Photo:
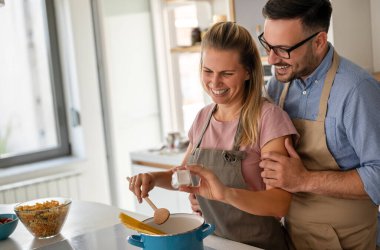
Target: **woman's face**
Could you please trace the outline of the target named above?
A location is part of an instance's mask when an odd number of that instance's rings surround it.
[[[247,71],[241,63],[238,52],[233,50],[221,50],[209,48],[205,48],[202,57],[203,62],[201,70],[201,77],[204,88],[208,94],[216,104],[237,104],[241,105],[243,100],[244,82],[249,79],[249,75]]]

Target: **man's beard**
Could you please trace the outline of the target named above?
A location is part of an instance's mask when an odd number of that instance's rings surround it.
[[[309,51],[310,54],[307,54],[304,59],[302,63],[300,63],[301,67],[296,70],[297,71],[292,71],[291,70],[290,75],[288,74],[281,75],[283,74],[278,74],[277,70],[275,70],[275,76],[277,80],[283,83],[289,82],[295,79],[299,79],[299,78],[303,79],[310,75],[317,67],[318,59],[314,56],[312,51]],[[292,69],[292,65],[281,63],[279,64],[275,64],[275,66],[289,66],[289,69]]]

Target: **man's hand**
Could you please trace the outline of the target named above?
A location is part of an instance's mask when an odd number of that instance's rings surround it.
[[[285,139],[285,146],[288,152],[289,157],[272,152],[266,152],[262,154],[261,158],[262,160],[259,165],[263,170],[261,174],[263,178],[264,183],[270,186],[275,187],[281,188],[289,192],[299,192],[303,190],[303,186],[305,183],[308,172],[304,166],[299,156],[291,144],[289,139]]]

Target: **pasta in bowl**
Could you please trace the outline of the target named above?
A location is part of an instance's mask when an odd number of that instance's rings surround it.
[[[19,219],[22,223],[34,237],[42,239],[43,238],[50,238],[55,236],[59,234],[66,219],[71,203],[71,199],[65,198],[54,197],[52,198],[48,198],[38,199],[26,202],[20,203],[15,206],[14,210]]]

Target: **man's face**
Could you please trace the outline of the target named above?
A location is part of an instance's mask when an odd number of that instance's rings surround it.
[[[313,72],[318,65],[319,61],[315,51],[315,46],[313,46],[314,37],[299,47],[291,51],[289,59],[285,59],[275,54],[273,50],[270,50],[268,56],[268,63],[275,66],[275,75],[278,81],[287,82],[296,78],[300,78],[304,79]],[[276,20],[266,19],[264,27],[264,31],[263,38],[268,45],[273,46],[280,46],[286,49],[291,47],[313,35],[305,32],[302,27],[300,19],[284,20]]]

